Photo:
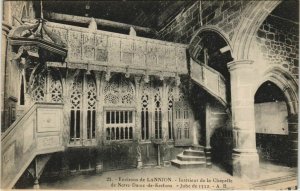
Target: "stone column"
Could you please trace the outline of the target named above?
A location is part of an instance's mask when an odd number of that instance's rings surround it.
[[[290,147],[289,152],[288,161],[287,161],[289,166],[294,167],[292,166],[297,166],[298,152],[298,114],[290,114],[288,118],[288,127],[289,135],[288,133],[289,149]]]
[[[0,70],[1,72],[1,103],[0,101],[1,109],[1,118],[2,124],[1,129],[3,132],[6,128],[6,123],[5,125],[6,119],[5,121],[5,116],[8,116],[6,112],[5,114],[5,110],[7,110],[7,103],[5,103],[7,96],[5,93],[7,90],[5,87],[6,75],[5,76],[6,70],[6,65],[7,65],[6,61],[7,57],[6,58],[7,50],[7,34],[9,33],[10,27],[5,25],[6,24],[2,23],[2,45],[1,66]]]
[[[255,74],[252,66],[253,61],[247,60],[241,60],[228,63],[228,68],[230,72],[231,86],[231,98],[232,116],[233,138],[233,151],[232,155],[233,163],[233,175],[246,179],[252,179],[258,177],[259,159],[258,154],[256,148],[255,119],[254,110],[254,89],[253,85],[255,81]]]
[[[205,124],[205,149],[206,163],[207,167],[211,167],[212,166],[211,159],[211,150],[212,150],[210,141],[212,133],[210,118],[211,118],[210,113],[210,105],[209,103],[205,103],[205,107],[204,111],[205,119],[204,118]]]

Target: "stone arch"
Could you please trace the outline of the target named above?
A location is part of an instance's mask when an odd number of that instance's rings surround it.
[[[255,89],[255,93],[261,85],[265,82],[267,81],[271,81],[273,83],[281,89],[285,96],[288,109],[289,115],[298,114],[298,85],[296,80],[285,70],[280,67],[272,67],[272,68],[266,71],[261,81],[256,85]]]
[[[276,0],[272,1],[254,1],[247,6],[247,8],[243,11],[242,15],[242,19],[239,21],[232,39],[233,44],[233,58],[236,60],[245,60],[249,59],[248,57],[251,45],[253,38],[256,34],[259,28],[263,22],[271,12],[275,9],[277,5],[279,5],[281,1],[279,0]]]
[[[190,41],[188,49],[191,57],[194,58],[201,49],[202,48],[200,42],[201,44],[202,38],[200,37],[203,32],[209,31],[217,33],[226,43],[229,47],[231,52],[232,52],[232,43],[228,35],[221,29],[213,25],[207,25],[202,27],[193,35],[193,36]]]

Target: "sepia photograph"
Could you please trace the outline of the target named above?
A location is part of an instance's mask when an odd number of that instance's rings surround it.
[[[298,190],[298,178],[299,36],[299,0],[22,0],[1,0],[2,19],[1,56],[1,185],[0,189],[81,190]]]

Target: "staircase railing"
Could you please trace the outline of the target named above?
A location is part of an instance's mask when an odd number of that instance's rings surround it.
[[[36,103],[21,117],[10,126],[1,136],[1,152],[2,156],[1,163],[2,167],[1,186],[3,188],[12,188],[17,181],[32,161],[37,155],[56,152],[65,150],[62,144],[62,129],[63,125],[62,110],[63,106],[62,104],[46,103]]]
[[[225,78],[218,72],[208,66],[204,65],[205,64],[198,63],[194,60],[192,58],[190,62],[191,66],[191,73],[190,75],[193,80],[200,86],[212,95],[217,99],[224,105],[227,105],[226,92],[226,87]]]

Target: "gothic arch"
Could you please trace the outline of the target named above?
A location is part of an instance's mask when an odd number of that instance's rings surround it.
[[[298,112],[298,85],[296,81],[288,72],[280,67],[274,67],[265,72],[265,73],[262,80],[261,80],[255,88],[255,93],[258,89],[264,82],[269,81],[273,82],[273,83],[281,89],[285,96],[289,114],[297,114]]]
[[[104,89],[103,87],[103,91],[104,101],[105,105],[129,105],[127,106],[134,104],[136,101],[136,97],[135,88],[133,84],[129,78],[125,78],[122,74],[114,74],[110,79],[105,85]]]
[[[211,25],[207,25],[202,27],[193,35],[193,36],[190,41],[188,49],[191,57],[195,58],[195,57],[197,54],[201,49],[201,44],[200,44],[203,38],[201,36],[203,32],[205,32],[209,31],[217,33],[226,43],[229,47],[231,52],[232,52],[232,43],[228,35],[221,29],[215,26]]]
[[[270,1],[255,1],[251,2],[243,12],[242,14],[242,18],[236,28],[235,31],[234,35],[232,39],[233,44],[233,58],[236,60],[245,60],[249,59],[248,57],[252,41],[254,38],[259,28],[263,22],[267,17],[275,8],[281,1],[279,0],[274,0]]]

